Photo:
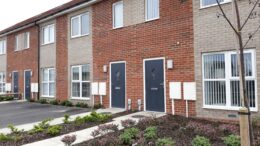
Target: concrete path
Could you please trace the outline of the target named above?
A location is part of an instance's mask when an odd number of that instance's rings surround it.
[[[27,131],[31,130],[34,126],[35,125],[36,125],[42,121],[37,121],[39,122],[35,122],[29,123],[28,121],[28,124],[24,124],[16,126],[19,130],[23,129],[23,130]],[[119,109],[113,108],[111,109],[101,109],[97,110],[97,113],[105,113],[103,112],[108,113],[106,112],[113,114],[119,113],[124,111],[124,109]],[[53,125],[62,124],[63,122],[64,117],[63,117],[65,113],[61,114],[58,118],[53,119],[50,123],[50,125]],[[71,115],[70,118],[70,120],[74,120],[77,116],[81,116],[81,117],[91,114],[91,111],[89,110],[85,110],[85,112],[83,113]],[[7,134],[11,133],[9,128],[2,128],[4,129],[0,129],[0,133]],[[70,115],[70,113],[66,113],[68,114]],[[2,104],[1,107],[2,109]],[[59,107],[61,107],[60,105]]]
[[[150,117],[152,116],[159,117],[166,115],[164,113],[148,112],[138,112],[133,114],[127,115],[113,119],[113,121],[105,124],[115,124],[119,125],[119,128],[120,130],[124,128],[121,125],[121,121],[124,120],[128,119],[132,119],[138,122],[141,119],[137,117],[143,116]],[[97,126],[89,128],[83,130],[74,132],[67,134],[66,135],[76,135],[77,139],[75,143],[72,144],[74,144],[83,143],[81,142],[87,141],[93,139],[93,138],[91,135],[92,131],[93,131],[99,127]],[[44,140],[29,144],[23,146],[64,146],[64,145],[61,141],[61,140],[65,135],[61,135],[63,136],[60,136]]]

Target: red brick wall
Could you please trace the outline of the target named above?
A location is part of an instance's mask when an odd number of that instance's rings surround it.
[[[166,59],[172,59],[174,62],[174,69],[170,70],[166,70],[166,81],[167,113],[172,113],[171,101],[169,98],[169,81],[186,82],[194,82],[194,60],[193,37],[192,0],[188,0],[181,3],[179,0],[160,0],[160,19],[158,20],[148,22],[121,28],[114,30],[112,28],[112,4],[117,0],[105,0],[93,6],[93,45],[94,81],[105,81],[107,84],[107,95],[109,95],[109,73],[103,73],[103,65],[109,65],[110,62],[117,61],[126,61],[126,76],[127,80],[126,82],[127,88],[126,97],[131,98],[134,104],[134,108],[137,108],[137,99],[143,99],[143,59],[161,57],[165,57]],[[185,115],[185,101],[181,100],[175,100],[175,113]],[[189,102],[190,111],[190,115],[195,115],[195,105],[193,101]],[[104,96],[104,105],[109,108],[109,96]],[[180,41],[180,45],[176,43]]]
[[[56,98],[60,100],[67,100],[68,98],[68,45],[67,40],[68,36],[67,23],[67,15],[63,15],[63,16],[57,18],[56,21]]]
[[[20,93],[24,93],[24,70],[28,70],[28,69],[32,70],[33,74],[31,81],[33,83],[38,83],[38,50],[39,52],[38,45],[38,29],[39,28],[36,26],[31,27],[18,32],[11,34],[7,36],[7,78],[6,78],[8,83],[12,83],[12,79],[13,78],[8,75],[14,71],[18,71],[19,73],[19,91]],[[19,34],[25,32],[30,32],[30,48],[28,49],[23,50],[19,51],[14,51],[15,49],[15,36]]]

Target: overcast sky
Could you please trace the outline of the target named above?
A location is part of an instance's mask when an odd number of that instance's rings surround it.
[[[0,11],[0,30],[2,30],[15,24],[26,19],[41,13],[55,7],[70,1],[72,0],[1,0]]]

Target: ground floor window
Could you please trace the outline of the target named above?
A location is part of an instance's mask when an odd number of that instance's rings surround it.
[[[239,73],[237,60],[237,56],[236,52],[219,52],[215,53],[209,53],[203,54],[203,69],[204,103],[205,107],[213,108],[236,109],[241,106],[241,102],[239,90],[240,86],[239,81]],[[246,75],[246,87],[247,95],[249,98],[250,107],[253,109],[257,107],[256,98],[256,80],[255,73],[256,75],[255,68],[255,54],[254,50],[246,50],[244,53],[245,77]]]
[[[54,97],[55,95],[55,69],[53,68],[46,68],[42,70],[42,96],[47,97]]]
[[[73,66],[71,68],[71,94],[72,98],[76,98],[85,99],[90,98],[90,66],[88,63],[87,65],[83,65]]]
[[[6,93],[5,92],[5,83],[6,85],[5,73],[4,72],[0,72],[0,94]]]

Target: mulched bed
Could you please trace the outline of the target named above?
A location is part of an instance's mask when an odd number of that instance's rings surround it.
[[[19,140],[15,141],[12,141],[0,142],[0,146],[19,146],[21,145],[30,143],[46,139],[51,138],[53,137],[44,132],[32,134],[33,135],[28,134],[28,132],[22,132],[20,135],[20,136]],[[109,120],[105,122],[89,122],[79,125],[73,124],[75,123],[65,124],[60,124],[61,127],[62,125],[62,129],[60,134],[55,136],[54,137],[66,134],[84,129],[92,127],[112,121],[112,119]],[[134,113],[133,111],[126,111],[124,112],[123,112],[112,115],[112,118],[114,118],[122,116],[129,114]]]
[[[191,143],[194,137],[198,136],[196,135],[207,137],[212,145],[213,146],[224,146],[223,137],[227,136],[231,134],[239,134],[239,124],[234,124],[204,120],[195,118],[187,118],[180,116],[176,116],[168,115],[157,119],[143,119],[140,123],[135,126],[141,131],[136,138],[133,143],[141,146],[155,146],[156,139],[150,141],[146,141],[143,137],[144,131],[148,126],[157,126],[157,137],[160,138],[171,137],[175,142],[175,146],[191,146]],[[102,137],[100,137],[75,145],[76,146],[108,146],[112,145],[121,146],[126,146],[121,143],[118,136],[124,131],[122,130],[117,132],[111,133]],[[254,145],[260,146],[260,127],[256,126],[254,128],[254,136],[256,144]]]

